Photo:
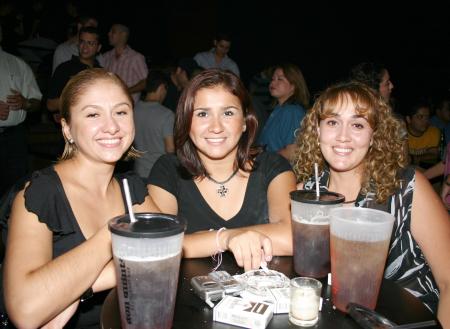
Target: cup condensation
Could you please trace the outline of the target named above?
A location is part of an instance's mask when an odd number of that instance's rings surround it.
[[[170,329],[172,326],[183,238],[185,227],[184,223],[174,216],[154,213],[135,213],[136,222],[130,224],[129,215],[116,217],[109,221],[109,228],[112,234],[112,246],[118,284],[117,288],[122,328],[153,328]]]
[[[366,208],[353,207],[349,208],[334,209],[330,213],[330,242],[332,282],[332,295],[333,303],[339,310],[346,312],[347,303],[353,302],[374,310],[376,304],[382,279],[394,221],[393,215],[383,211]]]
[[[289,319],[293,324],[303,326],[313,326],[318,322],[318,318],[320,303],[320,299],[322,286],[321,282],[313,278],[301,277],[291,279],[290,284],[290,302]]]
[[[344,196],[340,194],[332,192],[321,192],[318,199],[314,191],[302,190],[290,192],[291,202],[292,225],[294,253],[293,255],[295,272],[302,276],[319,278],[327,276],[330,271],[330,247],[329,243],[330,239],[329,230],[329,211],[334,208],[341,207],[344,200]]]

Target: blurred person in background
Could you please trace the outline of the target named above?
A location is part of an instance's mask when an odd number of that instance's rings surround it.
[[[194,60],[198,63],[199,66],[205,69],[214,68],[229,70],[235,74],[239,77],[240,74],[238,66],[228,55],[228,53],[230,50],[232,41],[230,36],[224,33],[218,33],[213,41],[214,47],[208,51],[198,53],[194,56]]]
[[[267,120],[258,140],[259,144],[265,147],[265,150],[269,152],[277,152],[291,161],[295,147],[295,139],[307,110],[309,106],[310,98],[310,94],[301,70],[295,64],[289,63],[274,66],[272,78],[269,87],[270,93],[275,100],[276,104],[272,112]]]

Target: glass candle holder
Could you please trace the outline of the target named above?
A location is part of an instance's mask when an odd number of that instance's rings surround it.
[[[315,279],[306,277],[297,277],[290,280],[290,304],[289,319],[293,324],[305,327],[312,326],[316,324],[318,320],[318,315],[320,303],[320,299],[322,286],[321,282]]]

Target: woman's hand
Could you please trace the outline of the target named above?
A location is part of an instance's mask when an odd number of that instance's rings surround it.
[[[239,266],[244,267],[244,271],[260,268],[261,263],[270,261],[272,258],[272,242],[269,237],[256,231],[248,230],[241,230],[228,230],[222,233],[224,237],[220,240],[225,242],[220,244],[225,247],[233,253],[237,263]]]

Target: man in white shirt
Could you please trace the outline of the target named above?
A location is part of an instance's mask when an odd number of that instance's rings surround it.
[[[27,174],[28,168],[28,161],[26,131],[24,123],[28,111],[32,111],[39,108],[42,95],[40,91],[31,68],[21,59],[6,52],[0,47],[0,153],[0,196],[4,193],[8,187],[18,179]],[[0,44],[2,39],[2,30],[0,25]]]
[[[238,76],[240,75],[239,69],[236,63],[227,55],[230,49],[231,45],[231,39],[228,35],[224,34],[218,34],[214,40],[214,47],[208,51],[198,53],[194,56],[194,60],[198,63],[199,66],[205,69],[213,68],[217,68],[229,70]]]

